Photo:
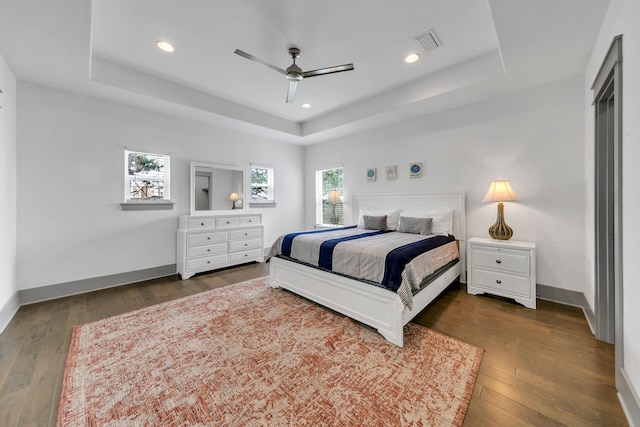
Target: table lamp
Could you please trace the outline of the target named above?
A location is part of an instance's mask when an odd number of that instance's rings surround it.
[[[239,199],[239,197],[237,193],[233,192],[229,197],[229,201],[230,200],[233,202],[232,209],[236,209],[236,201],[240,200]]]
[[[338,191],[336,190],[331,190],[328,195],[327,200],[328,203],[332,203],[332,214],[330,218],[330,223],[333,224],[338,224],[339,222],[338,215],[337,217],[336,210],[336,203],[338,203],[342,202],[342,200]]]
[[[501,202],[510,201],[517,201],[518,197],[511,187],[509,181],[498,178],[497,180],[491,183],[489,189],[483,199],[484,202],[498,202],[497,222],[489,228],[489,235],[494,239],[501,240],[509,240],[513,234],[512,228],[507,225],[504,220],[504,204]]]

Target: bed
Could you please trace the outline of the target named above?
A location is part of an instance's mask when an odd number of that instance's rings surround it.
[[[270,256],[270,286],[288,290],[350,317],[377,330],[388,341],[399,346],[403,346],[403,327],[456,279],[465,282],[465,209],[463,193],[446,194],[356,195],[352,202],[353,224],[362,224],[362,213],[380,212],[395,209],[408,213],[431,211],[452,211],[451,230],[455,240],[459,256],[457,260],[452,261],[425,280],[419,290],[412,289],[409,303],[405,295],[401,296],[398,292],[343,274],[339,274],[299,261],[279,256]],[[282,244],[282,235],[275,244],[270,255],[274,255],[279,250],[276,246]],[[343,228],[339,230],[351,230]]]

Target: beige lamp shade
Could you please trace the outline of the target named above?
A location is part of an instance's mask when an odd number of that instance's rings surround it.
[[[332,203],[338,203],[342,202],[342,200],[338,191],[336,190],[331,190],[328,195],[327,202]]]
[[[513,190],[510,185],[509,181],[498,178],[497,180],[491,183],[489,189],[483,199],[484,202],[496,202],[513,201],[517,201],[518,197]]]
[[[232,192],[229,197],[229,200],[231,200],[233,204],[232,205],[232,209],[236,209],[236,203],[239,199],[238,193]]]
[[[486,202],[498,202],[497,220],[495,224],[490,227],[488,231],[491,237],[498,240],[509,240],[513,234],[512,228],[508,226],[504,220],[504,204],[501,202],[510,201],[517,201],[518,197],[513,190],[508,181],[498,178],[497,180],[491,183],[488,191],[483,199]]]

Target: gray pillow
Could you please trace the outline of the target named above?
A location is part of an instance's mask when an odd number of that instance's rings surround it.
[[[421,218],[405,217],[401,216],[399,222],[398,232],[427,235],[431,233],[432,224],[433,218]]]
[[[374,216],[364,215],[363,217],[364,225],[364,229],[379,230],[386,230],[387,215],[379,216]]]

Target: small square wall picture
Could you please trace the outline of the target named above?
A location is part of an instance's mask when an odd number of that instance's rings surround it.
[[[374,168],[368,168],[366,171],[366,178],[368,182],[372,182],[376,181],[376,169]]]
[[[414,162],[409,164],[409,174],[410,178],[420,178],[422,175],[422,163],[420,162]]]
[[[397,169],[396,165],[391,165],[393,166],[386,166],[385,171],[386,180],[395,180],[397,176]]]

